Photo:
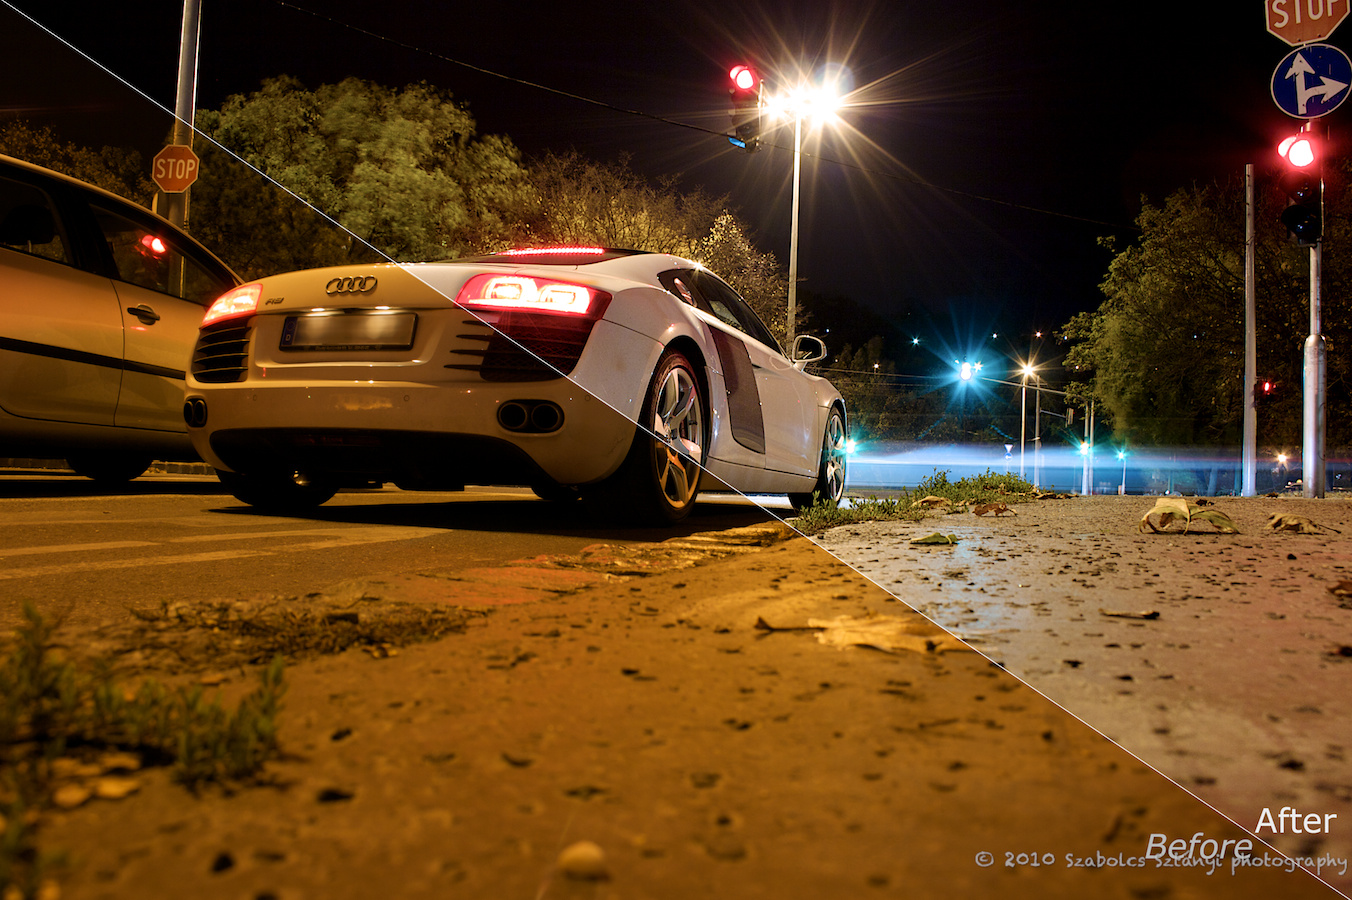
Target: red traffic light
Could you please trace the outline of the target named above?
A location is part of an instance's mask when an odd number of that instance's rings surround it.
[[[757,87],[759,78],[751,67],[744,65],[738,65],[731,69],[729,73],[730,78],[735,88],[740,91],[754,91]]]
[[[1278,152],[1291,166],[1303,169],[1316,162],[1318,154],[1314,140],[1308,133],[1302,132],[1284,139],[1279,145]]]

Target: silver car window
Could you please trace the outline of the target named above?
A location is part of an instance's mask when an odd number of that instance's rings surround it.
[[[52,202],[42,191],[31,185],[0,178],[0,246],[59,262],[70,263],[71,259]]]
[[[180,250],[166,234],[161,234],[119,214],[99,207],[92,208],[113,257],[120,280],[204,305],[232,286],[222,281],[202,264]]]

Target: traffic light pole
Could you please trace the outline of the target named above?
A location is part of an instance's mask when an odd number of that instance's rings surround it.
[[[1241,495],[1247,497],[1256,496],[1256,465],[1257,429],[1254,391],[1257,379],[1256,333],[1256,288],[1255,269],[1256,231],[1254,165],[1249,163],[1245,169],[1246,217],[1245,258],[1245,335],[1244,406],[1242,432],[1242,478]]]
[[[1326,344],[1321,329],[1322,242],[1310,247],[1310,333],[1304,345],[1304,399],[1302,475],[1305,498],[1321,498],[1325,497],[1326,481],[1325,442],[1326,434]]]

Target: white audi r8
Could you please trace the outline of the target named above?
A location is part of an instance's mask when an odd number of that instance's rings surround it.
[[[673,522],[688,514],[701,488],[787,494],[795,506],[840,500],[845,486],[846,409],[831,383],[803,369],[826,355],[821,340],[800,336],[787,357],[760,319],[731,287],[695,262],[669,255],[572,247],[521,250],[443,263],[369,265],[291,272],[241,286],[223,295],[207,310],[190,366],[184,414],[195,447],[237,498],[262,507],[291,510],[325,502],[341,487],[391,482],[404,489],[459,489],[467,485],[526,485],[547,500],[603,495],[644,519]]]

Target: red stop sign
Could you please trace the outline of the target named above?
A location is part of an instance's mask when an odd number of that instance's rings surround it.
[[[1267,30],[1290,45],[1295,46],[1326,39],[1339,24],[1349,15],[1349,0],[1264,0],[1265,4]]]
[[[200,160],[190,147],[179,145],[167,145],[152,158],[152,180],[164,193],[180,193],[186,191],[197,179],[200,168]]]

